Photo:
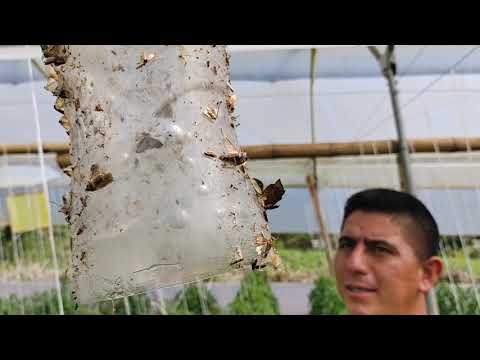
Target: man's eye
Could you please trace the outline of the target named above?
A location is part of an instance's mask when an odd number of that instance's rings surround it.
[[[386,253],[391,253],[390,249],[387,248],[382,246],[375,246],[374,249],[375,252]]]
[[[351,241],[344,239],[345,240],[340,240],[339,243],[339,248],[352,248],[354,246],[354,242],[352,241]]]

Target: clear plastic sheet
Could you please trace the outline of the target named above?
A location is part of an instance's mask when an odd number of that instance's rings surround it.
[[[72,274],[74,281],[74,298],[82,304],[131,295],[153,289],[187,283],[239,268],[251,269],[257,267],[274,252],[265,210],[275,202],[263,193],[263,185],[248,177],[244,156],[237,142],[234,113],[235,99],[229,80],[229,60],[224,46],[121,45],[101,46],[43,46],[46,63],[51,63],[48,89],[58,96],[56,107],[63,115],[60,121],[71,136],[71,160],[72,190],[64,199],[64,210],[73,234]]]

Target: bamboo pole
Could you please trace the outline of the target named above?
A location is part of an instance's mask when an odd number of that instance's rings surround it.
[[[246,152],[249,159],[301,158],[324,157],[346,156],[369,155],[385,155],[398,153],[398,143],[394,140],[383,140],[379,141],[335,143],[301,144],[277,144],[263,145],[243,146],[242,150]],[[480,138],[431,138],[407,141],[409,149],[415,149],[415,153],[443,153],[476,151],[480,151]],[[54,152],[59,154],[58,161],[64,166],[69,166],[69,145],[58,143],[47,143],[42,146],[45,153],[50,153]],[[25,154],[38,152],[37,145],[0,145],[1,150],[0,154]]]
[[[324,242],[329,272],[330,276],[333,277],[335,276],[334,270],[333,259],[333,252],[331,244],[331,239],[329,234],[327,230],[326,222],[321,211],[321,208],[318,193],[317,184],[315,180],[312,176],[307,176],[306,180],[314,208],[316,217],[321,231]]]
[[[313,172],[313,176],[307,176],[306,180],[309,189],[310,195],[319,226],[324,242],[328,265],[329,274],[333,279],[335,276],[333,262],[333,257],[331,243],[326,222],[324,218],[318,195],[318,185],[317,162],[317,157],[312,157]],[[310,121],[311,143],[316,144],[315,115],[315,85],[317,62],[317,49],[311,49],[310,90]]]
[[[378,155],[398,153],[398,142],[393,140],[385,140],[381,141],[336,143],[306,144],[286,144],[264,145],[247,146],[242,149],[247,152],[248,159],[296,158],[294,157],[324,157],[345,156],[368,155]],[[469,143],[472,151],[480,150],[480,138],[474,138],[467,140],[459,138],[441,138],[439,139],[421,139],[408,141],[409,149],[414,148],[416,153],[435,153],[435,143],[438,143],[438,151],[446,153],[451,152],[465,152],[469,150]]]
[[[249,158],[256,159],[265,158],[290,157],[314,157],[349,156],[362,155],[389,154],[398,152],[398,143],[394,140],[379,140],[377,141],[355,142],[346,142],[306,144],[276,144],[243,146],[242,149],[248,153]],[[408,143],[410,150],[414,148],[416,153],[457,152],[475,151],[480,149],[480,137],[478,138],[430,138],[411,140]],[[0,143],[0,148],[8,154],[37,153],[37,144],[26,145],[24,144],[15,144],[1,145]],[[45,143],[43,146],[43,152],[54,152],[62,154],[69,152],[69,143]],[[363,152],[360,151],[363,146]]]
[[[31,144],[27,145],[21,144],[10,144],[6,145],[0,145],[0,148],[7,154],[21,154],[34,153],[38,153],[38,149],[37,144]],[[68,153],[69,151],[69,143],[43,143],[43,152]]]

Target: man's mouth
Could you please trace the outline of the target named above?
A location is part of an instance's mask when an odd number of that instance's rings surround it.
[[[346,288],[350,293],[357,294],[366,294],[375,293],[376,291],[376,289],[368,287],[361,286],[347,285]]]

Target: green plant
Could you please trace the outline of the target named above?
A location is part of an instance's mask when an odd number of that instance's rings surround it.
[[[312,243],[310,234],[288,234],[281,233],[272,235],[276,238],[275,247],[279,248],[292,249],[300,249],[304,250],[308,249],[312,249]]]
[[[274,295],[267,278],[266,272],[250,272],[243,279],[239,290],[233,301],[229,306],[230,314],[235,315],[279,315],[280,311],[278,301]]]
[[[12,295],[8,298],[0,299],[0,314],[5,315],[17,315],[21,314],[38,315],[58,315],[59,313],[57,295],[56,290],[49,290],[29,296],[21,298],[15,295]],[[81,306],[75,311],[75,306],[64,283],[62,285],[62,298],[65,315],[82,315],[95,314],[97,313],[94,308],[87,306]]]
[[[180,292],[175,296],[174,300],[167,305],[167,313],[174,315],[217,315],[221,313],[221,310],[216,300],[209,290],[205,287],[203,283],[198,284],[193,284],[187,287],[184,291]]]
[[[442,236],[441,236],[440,240],[443,244],[443,246],[447,249],[456,249],[461,248],[462,244],[460,237],[457,235],[444,235]]]
[[[469,255],[471,259],[476,259],[480,258],[480,249],[476,248],[475,248],[470,251]]]
[[[153,308],[150,299],[144,294],[141,294],[129,297],[128,298],[128,304],[130,312],[130,315],[147,315],[154,314]],[[100,304],[93,305],[97,312],[102,315],[128,315],[127,310],[124,299],[117,299],[113,301],[107,301],[99,303]]]
[[[331,278],[325,277],[320,277],[316,282],[314,287],[309,296],[309,300],[311,306],[310,315],[341,315],[346,313],[346,309],[336,289],[335,281]]]
[[[442,281],[437,287],[436,290],[437,299],[439,307],[439,311],[441,315],[480,315],[480,309],[475,297],[474,289],[470,287],[467,288],[459,286],[455,284],[450,284]]]
[[[49,238],[48,229],[40,229],[19,234],[12,234],[8,227],[0,231],[0,238],[2,254],[0,260],[5,263],[14,265],[17,257],[24,264],[29,264],[33,263],[44,264],[52,266],[52,255]],[[68,264],[70,253],[70,240],[71,236],[68,227],[64,225],[55,225],[53,228],[54,241],[56,246],[56,253],[59,266],[63,268]]]
[[[477,278],[480,276],[480,259],[472,258],[468,256],[466,258],[464,250],[461,250],[454,252],[452,256],[449,256],[449,264],[452,270],[467,272],[469,272],[468,262],[470,262],[474,276]]]
[[[327,266],[326,257],[324,252],[319,250],[308,250],[286,249],[279,249],[278,252],[284,266],[285,270],[289,271],[310,272],[314,273],[319,274],[327,270]]]
[[[12,295],[8,298],[0,299],[0,315],[17,315],[21,314],[40,315],[59,315],[57,295],[56,290],[48,290],[31,296],[20,298],[16,295]],[[110,301],[97,304],[76,306],[71,295],[71,285],[64,279],[61,283],[61,290],[63,306],[65,315],[122,315],[127,314],[123,299],[115,300],[113,303]],[[150,300],[144,295],[138,295],[129,298],[130,313],[133,315],[152,314],[152,308]],[[112,310],[115,306],[115,312]]]

